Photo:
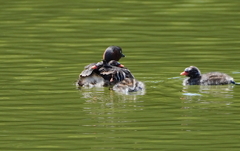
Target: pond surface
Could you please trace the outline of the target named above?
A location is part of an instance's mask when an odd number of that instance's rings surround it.
[[[239,126],[240,122],[240,86],[236,85],[216,86],[182,86],[183,77],[179,75],[187,66],[195,65],[204,73],[212,71],[220,71],[233,76],[236,82],[240,82],[240,36],[240,12],[240,1],[214,0],[160,0],[136,1],[130,0],[116,1],[104,0],[100,2],[95,0],[83,1],[68,0],[68,1],[47,0],[35,1],[24,0],[20,1],[3,1],[0,6],[0,34],[0,65],[0,85],[0,146],[1,150],[93,150],[127,151],[138,150],[163,150],[167,151],[186,150],[207,150],[212,151],[239,150],[240,134]],[[110,45],[116,45],[121,46],[126,57],[119,61],[130,69],[136,78],[146,84],[146,95],[124,95],[111,91],[107,88],[77,89],[74,83],[85,65],[101,60],[103,51]]]

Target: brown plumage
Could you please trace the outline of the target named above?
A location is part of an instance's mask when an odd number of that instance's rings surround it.
[[[134,92],[139,91],[143,91],[145,90],[145,86],[144,83],[133,78],[125,78],[125,79],[121,81],[114,85],[112,89],[115,91],[123,93]]]
[[[125,57],[125,56],[122,52],[122,51],[121,47],[117,46],[110,46],[104,51],[103,56],[103,61],[105,61],[107,63],[111,61],[112,60],[118,61],[122,58],[120,57]],[[84,67],[84,70],[80,73],[80,77],[86,77],[91,75],[93,71],[97,72],[98,71],[93,69],[100,68],[104,65],[104,62],[99,62],[97,63],[92,63]]]
[[[113,60],[108,63],[105,61],[104,61],[97,63],[98,64],[96,67],[96,64],[92,64],[88,65],[84,71],[80,74],[80,77],[78,81],[79,86],[111,86],[125,79],[126,78],[135,78],[127,68],[123,67],[123,65],[118,62],[114,60]],[[82,76],[83,74],[88,76]],[[88,71],[91,71],[91,74],[89,74],[90,72]]]
[[[111,84],[110,85],[116,84],[116,83],[121,81],[125,79],[126,78],[134,78],[134,77],[131,73],[127,68],[124,68],[124,66],[118,62],[114,60],[112,60],[108,63],[104,63],[106,64],[104,65],[99,69],[100,75],[102,75],[105,80],[110,81]]]
[[[85,66],[84,70],[80,73],[78,82],[77,83],[78,86],[90,86],[88,87],[95,86],[101,87],[104,86],[111,86],[114,91],[123,92],[123,93],[128,92],[133,92],[143,90],[145,90],[145,85],[141,82],[136,80],[132,74],[131,74],[130,70],[126,68],[121,64],[117,61],[119,61],[121,57],[126,57],[122,54],[122,50],[120,47],[116,46],[111,46],[107,48],[103,54],[103,61],[96,63],[92,63],[86,66]]]
[[[121,57],[125,57],[125,56],[122,52],[121,48],[117,46],[111,46],[107,48],[103,54],[103,61],[96,63],[92,63],[86,66],[85,66],[84,70],[80,73],[78,82],[76,83],[80,86],[106,86],[113,85],[122,80],[125,78],[134,78],[130,71],[121,64],[117,61],[119,61]]]

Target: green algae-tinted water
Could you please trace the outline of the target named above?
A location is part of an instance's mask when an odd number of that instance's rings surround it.
[[[75,1],[71,0],[67,1],[30,1],[26,0],[18,1],[2,1],[0,15],[1,22],[0,27],[0,78],[0,146],[1,150],[93,150],[116,150],[120,151],[145,150],[164,150],[168,151],[183,150],[210,150],[214,151],[239,150],[240,133],[239,129],[240,117],[239,104],[240,98],[240,87],[236,85],[203,87],[199,86],[182,87],[183,78],[179,75],[187,66],[194,65],[200,68],[202,72],[219,71],[227,73],[240,82],[240,50],[239,32],[240,24],[239,15],[240,2],[236,1],[216,0],[181,0],[117,1]],[[146,84],[146,95],[124,95],[116,93],[105,88],[77,89],[74,84],[84,66],[92,62],[100,61],[104,50],[111,45],[117,45],[121,46],[126,57],[121,60],[122,64],[129,68],[136,78]]]

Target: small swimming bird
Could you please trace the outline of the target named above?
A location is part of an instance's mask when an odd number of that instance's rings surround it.
[[[125,79],[126,78],[134,78],[134,77],[128,69],[123,66],[125,65],[123,65],[118,62],[114,60],[112,60],[108,63],[107,63],[103,61],[105,63],[103,63],[104,65],[100,68],[99,69],[100,73],[103,77],[105,80],[110,81],[111,84],[110,85],[116,84],[116,83],[121,81]]]
[[[122,64],[118,62],[121,58],[126,56],[122,53],[122,51],[121,47],[116,46],[111,46],[107,48],[103,54],[103,60],[100,62],[96,63],[92,63],[86,66],[79,76],[79,80],[77,82],[77,86],[81,86],[85,87],[86,86],[90,87],[95,86],[100,87],[105,86],[109,86],[112,90],[123,93],[132,92],[138,91],[145,92],[145,86],[143,82],[139,81],[137,81],[131,73],[129,69],[125,68]]]
[[[200,70],[197,67],[193,66],[189,66],[191,67],[187,67],[180,75],[184,75],[188,77],[187,78],[183,80],[183,85],[219,85],[234,84],[238,84],[236,83],[235,83],[233,78],[230,76],[224,73],[218,72],[210,72],[205,74],[201,74]]]
[[[125,56],[122,52],[122,51],[121,47],[117,46],[110,46],[104,51],[103,56],[103,60],[107,63],[111,61],[112,60],[119,61],[122,57],[126,57]],[[98,62],[100,63],[92,63],[86,66],[85,66],[84,70],[80,73],[80,77],[86,77],[92,74],[93,71],[97,71],[94,69],[101,67],[103,64],[103,62]]]
[[[134,78],[130,71],[121,64],[118,62],[121,58],[126,56],[122,53],[122,51],[121,47],[115,46],[111,46],[107,48],[103,54],[103,61],[96,63],[92,63],[86,66],[84,70],[80,73],[78,82],[77,83],[78,86],[104,86],[108,86],[113,85],[122,80],[126,78]]]
[[[140,91],[144,92],[145,91],[145,87],[144,83],[133,78],[125,78],[125,79],[119,82],[113,86],[112,90],[123,93],[134,92]]]

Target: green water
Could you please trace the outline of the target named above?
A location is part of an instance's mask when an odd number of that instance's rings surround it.
[[[119,1],[101,0],[77,1],[73,0],[63,1],[33,1],[25,0],[19,1],[14,0],[10,1],[2,1],[0,7],[0,106],[0,150],[90,150],[94,151],[105,150],[116,151],[149,150],[165,151],[188,150],[205,150],[212,151],[239,150],[240,132],[239,128],[240,120],[239,102],[240,98],[240,87],[232,85],[226,86],[213,86],[207,87],[195,86],[183,87],[182,83],[183,77],[179,75],[187,66],[194,65],[200,68],[203,73],[214,71],[224,72],[234,77],[235,81],[240,82],[240,50],[239,30],[240,26],[240,1],[214,0],[157,0],[139,1],[127,0]],[[126,57],[121,60],[122,64],[129,68],[136,78],[146,84],[146,95],[124,95],[116,93],[105,88],[77,89],[74,84],[83,68],[87,64],[100,61],[104,50],[111,45],[121,46]]]

